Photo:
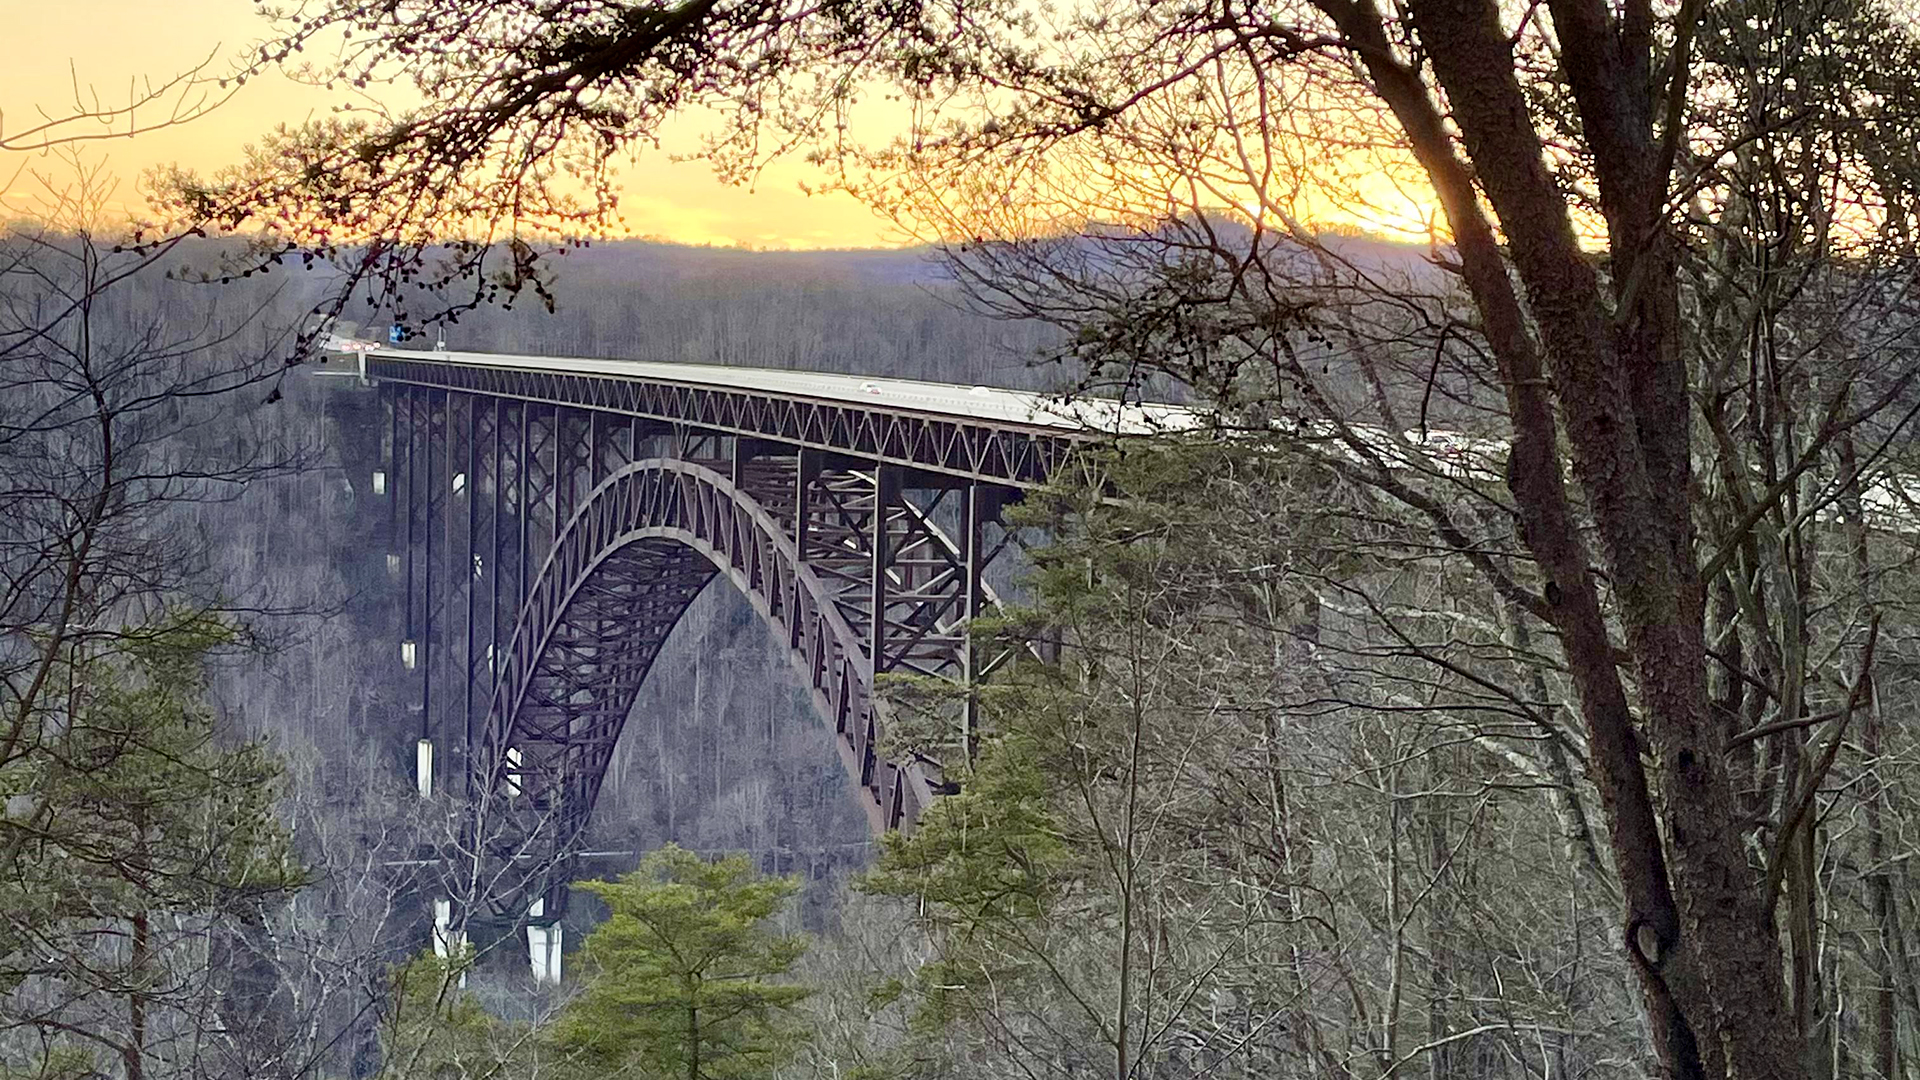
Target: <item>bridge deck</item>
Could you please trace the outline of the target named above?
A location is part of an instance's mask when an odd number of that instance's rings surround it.
[[[1125,403],[995,388],[828,373],[678,363],[391,348],[329,336],[321,347],[328,353],[358,353],[362,377],[432,392],[471,394],[566,409],[801,448],[972,481],[1029,489],[1042,483],[1069,457],[1074,446],[1102,437],[1147,435],[1199,426],[1199,415],[1181,406]]]
[[[1142,435],[1190,428],[1198,422],[1194,412],[1178,405],[1123,403],[994,387],[800,370],[640,360],[540,356],[503,353],[405,349],[369,343],[332,339],[326,344],[329,352],[364,351],[371,359],[431,362],[484,369],[599,376],[751,392],[790,400],[821,402],[979,422],[1006,427],[1034,429],[1057,435]]]

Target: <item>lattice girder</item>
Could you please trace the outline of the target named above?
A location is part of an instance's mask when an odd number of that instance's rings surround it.
[[[501,914],[523,918],[527,896],[546,897],[545,918],[558,917],[574,851],[637,693],[686,607],[718,572],[740,590],[781,640],[827,722],[875,830],[909,827],[941,785],[919,762],[890,763],[874,752],[880,732],[871,690],[877,674],[909,672],[969,683],[994,665],[973,656],[965,625],[990,597],[981,571],[1003,545],[984,544],[981,528],[1018,489],[948,472],[915,470],[886,460],[655,417],[394,381],[392,389],[395,522],[408,593],[408,637],[420,652],[416,677],[421,737],[445,747],[439,776],[464,787],[475,816],[471,840],[507,870],[524,865],[529,876],[507,892]],[[889,434],[871,425],[860,438],[888,443]],[[967,707],[965,738],[971,747],[975,720]]]

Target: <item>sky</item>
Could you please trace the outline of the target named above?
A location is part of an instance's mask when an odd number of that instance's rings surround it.
[[[7,41],[7,63],[0,65],[0,137],[36,123],[41,112],[71,112],[77,86],[85,99],[124,103],[139,80],[163,80],[213,55],[224,59],[268,34],[252,0],[0,0],[0,37]],[[700,162],[672,162],[671,154],[696,148],[700,130],[690,121],[667,130],[662,151],[648,150],[621,169],[621,212],[631,233],[679,242],[764,249],[892,246],[902,241],[893,228],[845,193],[810,195],[799,189],[803,181],[823,179],[800,160],[774,163],[751,188],[724,185]],[[250,82],[220,108],[190,123],[125,138],[105,138],[86,143],[86,155],[120,180],[113,200],[124,207],[140,205],[139,177],[151,167],[177,163],[207,172],[238,158],[247,143],[279,122],[296,123],[327,110],[330,101],[324,92],[277,77]],[[21,168],[57,176],[65,166],[47,158],[0,151],[0,200],[17,210],[34,198],[39,184]]]

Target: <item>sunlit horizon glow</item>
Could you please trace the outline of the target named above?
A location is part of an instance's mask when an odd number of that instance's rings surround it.
[[[246,148],[276,127],[323,117],[349,98],[272,73],[229,93],[215,83],[241,53],[270,33],[251,0],[175,0],[169,4],[116,0],[73,0],[57,7],[32,0],[0,0],[0,23],[11,30],[14,63],[0,70],[0,134],[18,132],[47,115],[64,115],[97,103],[108,108],[127,102],[144,82],[162,82],[211,59],[203,85],[168,95],[164,107],[201,107],[220,100],[216,110],[187,122],[123,137],[126,119],[77,146],[86,164],[117,180],[112,192],[97,200],[103,214],[143,217],[147,173],[176,164],[206,176],[241,160]],[[712,118],[689,116],[668,125],[657,146],[646,144],[616,167],[617,219],[604,236],[756,250],[809,250],[907,247],[935,239],[962,239],[970,229],[937,214],[902,225],[831,185],[832,173],[793,154],[768,163],[750,186],[723,182],[706,161],[692,159]],[[1174,182],[1202,205],[1159,203],[1162,213],[1220,212],[1278,227],[1329,228],[1418,243],[1436,237],[1435,213],[1370,162],[1358,174],[1323,161],[1310,184],[1284,195]],[[0,152],[0,216],[35,216],[70,179],[73,165],[59,156]],[[165,117],[158,105],[133,118],[142,127]],[[889,121],[885,107],[870,112],[869,135]],[[1054,229],[1073,224],[1036,205]],[[1032,218],[1011,224],[1017,233],[1043,224]],[[1063,208],[1082,201],[1070,192],[1053,204]],[[1113,225],[1135,215],[1114,206]],[[1144,183],[1142,190],[1167,186],[1165,177]]]
[[[0,23],[9,30],[9,65],[0,67],[0,115],[6,132],[18,132],[46,116],[70,113],[76,102],[121,105],[145,81],[162,82],[212,56],[209,80],[227,69],[228,59],[269,33],[251,0],[73,0],[57,5],[31,0],[0,0]],[[795,159],[773,162],[750,187],[725,184],[700,160],[673,160],[698,150],[700,131],[691,123],[671,125],[658,149],[651,147],[618,166],[619,224],[614,235],[697,245],[759,249],[886,248],[910,243],[898,230],[845,192],[806,193],[800,185],[823,186],[822,170]],[[206,174],[240,160],[245,147],[280,124],[295,125],[327,114],[339,97],[276,74],[249,82],[217,109],[187,123],[124,137],[96,137],[78,145],[90,165],[101,165],[118,183],[102,209],[136,217],[145,206],[143,177],[152,169],[175,164]],[[0,152],[0,214],[31,216],[44,208],[49,192],[68,181],[69,164],[54,155]],[[214,101],[221,92],[215,84],[191,92],[188,100]],[[134,119],[142,125],[162,118],[151,108]],[[90,136],[113,134],[96,126]]]

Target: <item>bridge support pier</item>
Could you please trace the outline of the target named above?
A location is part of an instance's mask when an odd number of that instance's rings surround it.
[[[526,929],[530,967],[535,982],[542,984],[558,984],[562,977],[564,927],[558,922],[545,923],[530,921]],[[544,916],[545,899],[536,899],[529,908],[529,920],[541,920]]]
[[[434,922],[432,936],[432,946],[435,956],[441,959],[461,960],[466,948],[466,935],[464,929],[454,929],[452,922],[452,898],[442,897],[433,900]],[[468,979],[464,968],[458,975],[459,987],[464,988]]]
[[[434,745],[431,740],[423,738],[416,742],[415,778],[417,794],[423,799],[431,796],[433,792],[434,776]]]

